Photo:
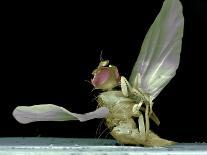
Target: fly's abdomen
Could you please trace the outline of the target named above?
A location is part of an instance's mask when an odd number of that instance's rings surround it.
[[[129,98],[124,97],[121,91],[105,91],[107,92],[103,92],[98,96],[98,100],[99,106],[103,106],[108,108],[109,109],[109,113],[107,117],[106,118],[106,123],[107,127],[111,130],[111,135],[121,144],[143,145],[148,146],[163,146],[172,144],[173,142],[161,138],[152,132],[151,130],[147,133],[146,134],[144,118],[143,116],[139,116],[139,123],[138,121],[139,127],[133,118],[133,114],[132,110],[135,103],[135,101]]]

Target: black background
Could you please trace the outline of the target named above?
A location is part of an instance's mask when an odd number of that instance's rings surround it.
[[[84,123],[76,122],[40,122],[23,125],[18,123],[12,116],[12,111],[17,105],[54,104],[62,106],[74,112],[83,113],[91,111],[96,108],[96,102],[93,100],[96,93],[91,92],[93,88],[88,81],[92,78],[91,74],[92,70],[96,67],[99,61],[100,51],[103,51],[103,58],[108,59],[119,68],[119,72],[124,76],[129,77],[131,70],[139,52],[144,37],[149,27],[157,15],[162,5],[163,0],[147,0],[135,3],[123,2],[112,3],[102,2],[97,3],[59,4],[54,3],[42,4],[9,4],[3,12],[2,29],[1,64],[1,71],[0,134],[1,137],[13,136],[72,137],[97,137],[96,132],[100,120],[92,120]],[[205,54],[207,50],[206,45],[206,35],[207,5],[206,1],[196,0],[183,0],[182,2],[184,9],[185,23],[185,27],[180,65],[176,75],[156,99],[154,106],[154,110],[158,115],[161,121],[160,128],[153,127],[156,132],[162,137],[174,140],[180,142],[207,142],[206,109],[206,59]],[[107,135],[107,130],[106,132],[103,137]]]

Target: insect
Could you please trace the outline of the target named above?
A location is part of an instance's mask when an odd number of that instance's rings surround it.
[[[150,130],[150,118],[159,126],[159,120],[153,111],[153,101],[162,90],[175,75],[179,64],[183,33],[184,21],[182,10],[182,6],[179,0],[165,0],[161,10],[147,33],[142,45],[140,53],[132,71],[129,81],[124,77],[119,75],[117,67],[109,64],[108,60],[100,62],[98,66],[92,73],[94,77],[91,82],[95,88],[103,90],[97,97],[98,107],[95,111],[83,114],[72,113],[64,108],[52,104],[48,104],[29,106],[19,106],[13,111],[13,115],[16,119],[18,121],[23,124],[38,121],[63,121],[74,120],[85,121],[96,118],[106,118],[106,126],[111,130],[111,134],[120,144],[128,144],[150,146],[163,146],[172,144],[175,142],[160,138],[160,137]]]
[[[116,79],[115,73],[110,76],[115,78],[109,78],[109,80],[103,80],[106,74],[103,70],[107,70],[108,63],[101,62],[95,71],[95,75],[93,81],[93,85],[99,89],[106,90],[98,96],[98,103],[100,107],[106,107],[109,109],[109,113],[106,119],[106,124],[111,131],[111,135],[121,144],[130,144],[150,146],[164,146],[173,144],[174,142],[167,140],[161,138],[151,131],[149,119],[151,118],[158,126],[160,124],[159,120],[154,113],[152,109],[153,105],[153,101],[161,91],[174,76],[179,64],[183,32],[184,21],[182,13],[182,8],[181,3],[177,0],[166,0],[159,14],[150,28],[144,40],[140,53],[132,71],[129,81],[124,77],[120,77],[120,82],[121,90],[111,89],[117,85],[115,85]],[[108,65],[108,70],[111,70],[112,66]],[[138,118],[138,123],[136,123],[134,118]],[[111,82],[111,85],[107,84]]]

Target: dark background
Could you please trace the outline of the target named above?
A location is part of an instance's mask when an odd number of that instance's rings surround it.
[[[92,78],[91,74],[92,70],[96,67],[99,61],[100,51],[103,51],[103,58],[108,59],[119,68],[120,73],[129,78],[133,65],[137,58],[142,42],[147,31],[157,15],[162,5],[163,0],[146,0],[138,3],[118,2],[115,4],[103,2],[96,3],[60,4],[53,3],[43,4],[9,4],[3,12],[2,29],[3,37],[1,52],[1,71],[0,134],[1,137],[13,136],[72,137],[99,137],[96,133],[100,120],[92,120],[84,123],[76,122],[40,122],[23,125],[18,123],[12,116],[12,112],[16,106],[21,105],[48,104],[55,104],[69,109],[74,112],[83,113],[91,111],[97,107],[93,97],[98,93],[91,92],[93,88],[88,81]],[[207,3],[203,0],[183,0],[182,2],[184,9],[185,23],[185,27],[180,65],[177,74],[156,99],[154,106],[154,110],[158,115],[161,121],[160,128],[152,126],[158,134],[162,137],[181,142],[207,142],[206,109],[206,59],[205,54],[207,50],[206,45],[206,39]],[[101,137],[106,137],[108,131]]]

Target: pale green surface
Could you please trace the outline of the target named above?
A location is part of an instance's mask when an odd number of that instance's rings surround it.
[[[188,143],[190,144],[183,143],[177,144],[172,146],[155,148],[151,147],[127,146],[115,146],[116,141],[112,140],[102,139],[84,139],[62,138],[20,138],[0,138],[0,155],[73,155],[80,155],[78,154],[85,155],[105,155],[109,154],[111,155],[115,154],[120,155],[159,155],[176,155],[180,154],[181,155],[207,155],[207,143]]]

